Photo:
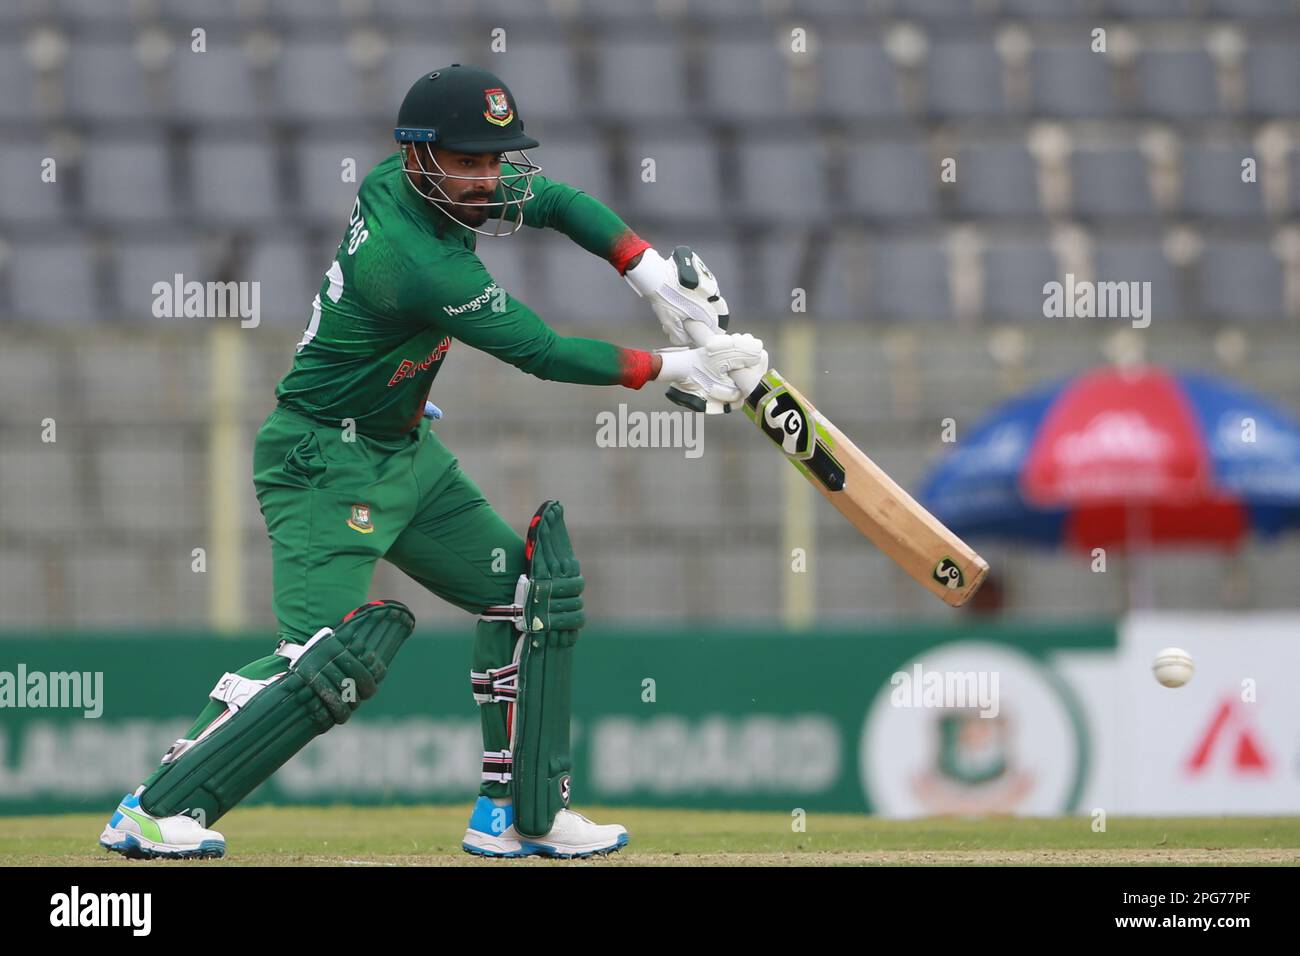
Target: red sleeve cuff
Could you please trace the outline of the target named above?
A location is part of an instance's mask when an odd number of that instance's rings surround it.
[[[644,350],[634,349],[620,349],[620,384],[631,389],[639,389],[652,378],[653,358],[652,353]]]
[[[629,229],[616,239],[612,250],[608,259],[621,276],[625,273],[631,260],[645,250],[652,246]]]

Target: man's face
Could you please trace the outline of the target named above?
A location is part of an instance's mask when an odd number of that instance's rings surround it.
[[[501,153],[462,153],[421,143],[411,144],[411,149],[420,151],[417,157],[407,157],[406,164],[413,174],[418,173],[420,164],[429,172],[436,173],[439,168],[445,175],[442,179],[434,179],[451,202],[469,205],[451,205],[446,201],[435,201],[453,218],[469,226],[480,227],[486,222],[494,208],[488,206],[498,185],[501,169]]]

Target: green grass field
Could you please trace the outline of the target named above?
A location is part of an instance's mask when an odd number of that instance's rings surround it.
[[[385,808],[241,808],[222,819],[218,827],[228,839],[228,858],[218,861],[131,862],[100,849],[95,841],[104,823],[104,814],[0,818],[0,865],[228,866],[233,865],[476,865],[480,866],[765,865],[1295,865],[1300,864],[1300,818],[1111,818],[1104,833],[1093,832],[1089,816],[1062,819],[938,818],[914,821],[889,821],[854,815],[809,813],[804,833],[793,832],[789,814],[635,809],[582,808],[596,821],[623,823],[630,832],[630,845],[617,855],[585,861],[479,860],[460,851],[467,809],[441,806]]]

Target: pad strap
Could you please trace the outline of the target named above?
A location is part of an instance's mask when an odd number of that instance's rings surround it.
[[[482,779],[487,782],[509,783],[513,777],[513,755],[511,750],[503,750],[501,751],[483,751]]]
[[[247,678],[231,672],[226,672],[208,696],[212,699],[225,703],[230,711],[237,711],[242,707],[257,693],[276,680],[285,675],[278,674],[266,679],[258,680]]]
[[[521,574],[516,583],[514,598],[512,604],[490,606],[480,615],[480,619],[486,621],[510,621],[520,633],[529,630],[525,622],[524,612],[531,582],[526,574]]]
[[[282,639],[277,645],[274,654],[285,658],[292,663],[297,661],[305,651],[326,637],[334,634],[334,629],[327,627],[322,627],[305,644],[295,644]]]
[[[250,679],[227,671],[209,694],[209,698],[227,704],[227,711],[219,715],[195,738],[178,738],[163,755],[160,762],[165,765],[174,761],[214,730],[234,713],[247,704],[252,697],[285,674],[280,674],[261,680]]]
[[[171,763],[179,757],[197,742],[198,739],[178,738],[164,754],[161,759],[160,763],[164,765]]]
[[[471,681],[474,699],[479,705],[503,701],[514,702],[517,698],[519,665],[515,662],[503,667],[480,672],[471,671]]]

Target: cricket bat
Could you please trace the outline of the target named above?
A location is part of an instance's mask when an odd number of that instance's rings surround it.
[[[768,370],[756,383],[742,371],[732,374],[743,390],[748,389],[743,411],[782,451],[793,466],[865,536],[915,580],[953,607],[962,605],[977,591],[988,572],[988,563],[918,503],[774,370]]]

